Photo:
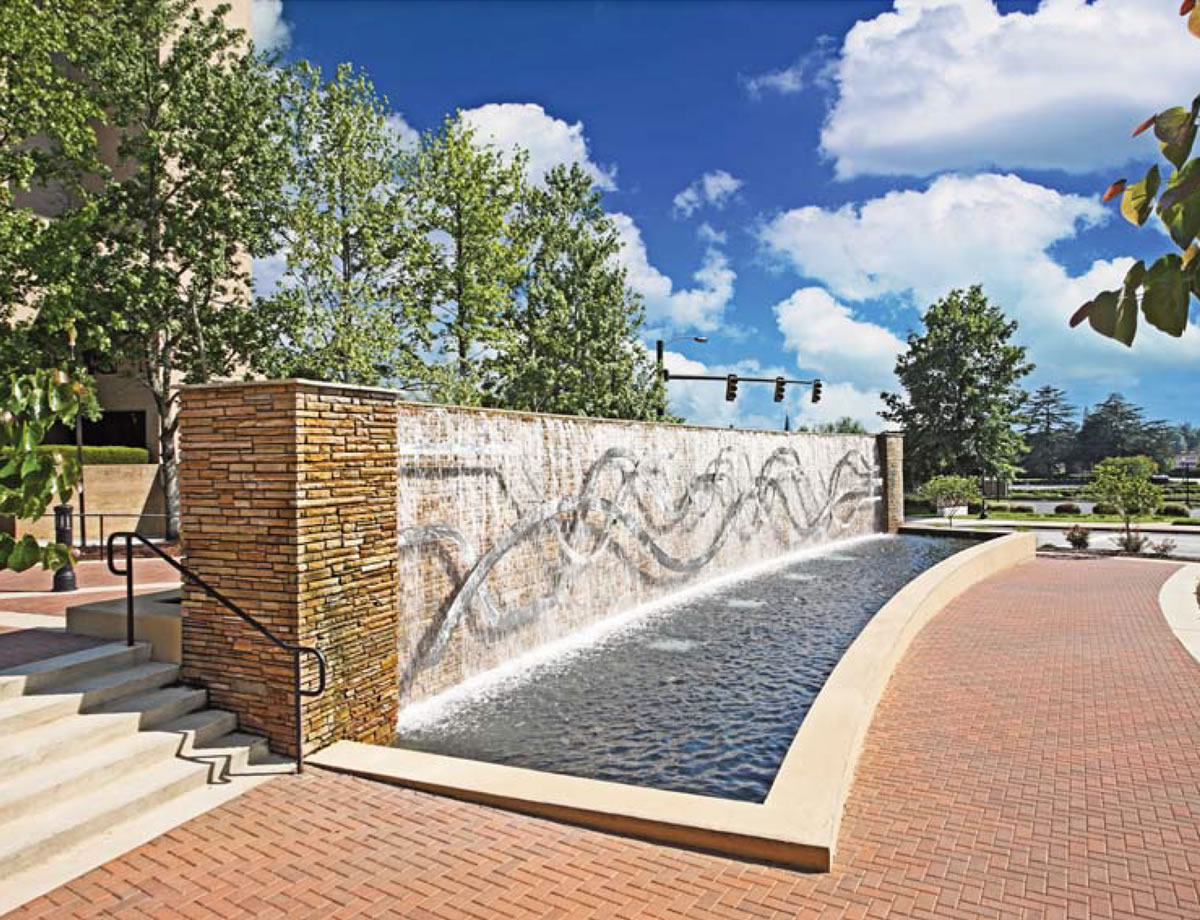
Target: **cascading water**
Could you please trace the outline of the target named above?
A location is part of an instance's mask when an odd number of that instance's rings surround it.
[[[881,492],[874,438],[862,436],[814,436],[627,423],[413,405],[400,409],[398,522],[401,703],[421,699],[588,624],[688,585],[798,548],[877,531],[881,525]]]

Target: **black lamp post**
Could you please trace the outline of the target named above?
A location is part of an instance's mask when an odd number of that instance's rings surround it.
[[[71,506],[66,504],[54,507],[55,531],[55,542],[70,547],[72,543],[72,520],[73,510]],[[52,588],[53,592],[69,592],[77,589],[75,569],[71,563],[68,563],[54,572]]]
[[[656,339],[656,378],[660,383],[664,381],[664,345],[679,341],[689,340],[701,344],[708,343],[708,337],[704,336],[679,336],[665,341],[661,339]],[[657,415],[660,419],[664,415],[664,410],[661,404],[657,409]]]

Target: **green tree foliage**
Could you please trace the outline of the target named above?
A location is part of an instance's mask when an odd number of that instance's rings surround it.
[[[918,482],[940,473],[1010,478],[1015,470],[1026,443],[1014,429],[1026,396],[1019,383],[1033,368],[1023,347],[1009,343],[1018,325],[990,303],[978,285],[966,290],[954,290],[931,306],[924,316],[925,334],[909,334],[906,352],[898,358],[895,371],[905,394],[884,393],[884,418],[902,427],[906,435],[905,453],[911,481]]]
[[[90,70],[88,83],[117,133],[119,163],[99,194],[90,290],[79,290],[91,322],[84,325],[106,339],[92,344],[150,391],[159,414],[158,438],[170,536],[177,534],[178,496],[175,445],[179,385],[229,376],[239,368],[240,349],[250,339],[249,256],[266,254],[270,225],[261,205],[282,178],[276,89],[265,62],[246,53],[245,36],[224,24],[225,6],[205,13],[191,0],[124,0],[112,17],[116,36]]]
[[[796,430],[802,432],[810,432],[820,434],[843,434],[864,435],[869,433],[863,424],[850,416],[843,416],[833,421],[821,423],[811,426],[802,426]]]
[[[1141,408],[1131,403],[1120,394],[1114,393],[1084,415],[1071,457],[1077,465],[1088,469],[1106,458],[1141,454],[1148,455],[1165,468],[1170,465],[1180,446],[1179,431],[1161,420],[1147,421]]]
[[[60,370],[42,370],[0,378],[0,515],[21,520],[41,518],[56,495],[61,503],[69,502],[79,477],[79,470],[73,450],[67,448],[57,451],[40,449],[49,428],[57,423],[72,425],[79,410],[94,418],[98,413],[89,380],[83,376],[73,377]],[[29,534],[18,542],[8,533],[0,533],[0,567],[21,571],[39,562],[47,569],[57,569],[71,561],[69,548],[58,544],[41,545]]]
[[[108,0],[62,0],[50,4],[36,0],[6,0],[0,6],[0,331],[0,363],[14,373],[50,366],[60,354],[70,316],[61,303],[77,286],[77,258],[80,248],[90,245],[89,225],[93,215],[81,178],[102,173],[93,123],[101,116],[100,106],[76,75],[93,65],[111,37]],[[40,213],[32,208],[32,196],[38,198]]]
[[[1029,448],[1021,464],[1028,472],[1045,477],[1051,477],[1060,471],[1073,449],[1075,437],[1079,427],[1075,420],[1077,409],[1068,402],[1066,394],[1062,389],[1047,385],[1039,388],[1030,397],[1021,414],[1021,429]]]
[[[470,126],[460,117],[451,117],[437,133],[425,136],[410,179],[414,205],[412,217],[415,231],[432,242],[428,265],[415,273],[415,307],[432,317],[431,395],[439,401],[473,406],[485,401],[484,383],[493,379],[497,355],[512,347],[514,295],[526,276],[527,242],[522,236],[518,209],[525,195],[525,155],[508,158],[494,148],[480,144]]]
[[[1069,322],[1072,328],[1086,319],[1095,331],[1131,347],[1137,331],[1139,309],[1148,323],[1171,336],[1181,336],[1187,325],[1192,296],[1200,296],[1200,243],[1200,160],[1190,157],[1196,137],[1200,99],[1198,95],[1189,108],[1173,107],[1153,115],[1132,131],[1135,137],[1152,128],[1161,153],[1169,165],[1165,181],[1159,166],[1154,164],[1139,181],[1131,183],[1122,178],[1112,184],[1103,197],[1106,202],[1120,195],[1120,211],[1128,221],[1141,228],[1155,214],[1179,251],[1165,254],[1147,266],[1144,260],[1135,261],[1118,290],[1104,291],[1078,309]],[[1200,38],[1200,11],[1193,0],[1185,0],[1180,9],[1192,34]]]
[[[577,164],[553,167],[542,186],[529,186],[521,210],[521,235],[531,245],[527,273],[508,320],[512,333],[495,366],[500,383],[494,390],[495,403],[508,408],[598,417],[653,418],[662,401],[662,391],[654,386],[654,369],[638,339],[644,317],[640,300],[626,285],[626,271],[619,261],[621,243],[615,223],[602,209],[600,193],[587,173]]]
[[[267,333],[260,368],[273,378],[298,376],[369,385],[377,384],[385,377],[400,382],[421,379],[421,354],[427,343],[428,316],[413,299],[413,265],[430,264],[430,240],[412,229],[410,191],[404,179],[413,153],[406,151],[401,138],[389,121],[389,107],[364,74],[343,63],[325,84],[316,67],[301,61],[284,76],[285,147],[288,155],[287,177],[276,219],[277,242],[287,267],[276,290],[257,301],[256,309]]]
[[[1135,518],[1152,513],[1158,506],[1162,497],[1162,490],[1150,482],[1150,477],[1155,471],[1155,461],[1146,456],[1109,457],[1096,466],[1090,493],[1095,500],[1114,506],[1122,518],[1125,529],[1125,546],[1133,546],[1132,522]]]
[[[970,477],[954,475],[938,475],[930,478],[922,485],[918,493],[921,498],[933,505],[938,512],[945,514],[953,527],[953,517],[959,509],[980,500],[981,494],[978,482]]]

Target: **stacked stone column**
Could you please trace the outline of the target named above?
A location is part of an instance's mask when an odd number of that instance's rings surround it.
[[[329,685],[323,697],[303,701],[303,743],[306,751],[343,739],[389,743],[397,716],[396,395],[389,391],[294,381],[270,381],[187,388],[182,395],[180,481],[183,549],[186,565],[260,621],[284,642],[319,647],[329,660]],[[237,712],[243,729],[264,734],[274,750],[295,756],[292,658],[195,587],[185,587],[182,610],[182,680],[208,688],[211,705]],[[305,681],[311,685],[317,675],[311,662],[305,664]]]
[[[883,530],[888,533],[897,533],[905,520],[904,508],[903,441],[903,432],[893,431],[883,433],[877,436],[879,466],[884,480],[884,495]]]

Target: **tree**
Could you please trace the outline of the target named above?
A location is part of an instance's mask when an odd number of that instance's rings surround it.
[[[1084,416],[1071,457],[1081,466],[1090,467],[1109,457],[1143,454],[1150,456],[1164,467],[1169,465],[1179,447],[1179,436],[1177,430],[1161,420],[1147,421],[1141,408],[1131,403],[1120,394],[1114,392]]]
[[[979,285],[965,291],[955,290],[931,306],[924,316],[925,334],[909,334],[906,352],[897,359],[895,372],[906,394],[882,393],[887,408],[882,417],[903,427],[906,437],[906,459],[911,480],[917,483],[939,472],[1011,478],[1026,444],[1013,427],[1026,396],[1018,383],[1033,369],[1024,347],[1009,344],[1018,324],[1005,318],[1000,309],[990,304]]]
[[[1061,389],[1047,385],[1040,388],[1031,395],[1027,404],[1021,414],[1023,434],[1029,446],[1029,450],[1022,461],[1022,465],[1031,472],[1047,477],[1055,475],[1070,454],[1078,427],[1074,420],[1077,409],[1067,401],[1066,393]]]
[[[944,514],[952,527],[954,517],[960,509],[981,498],[981,491],[977,481],[968,477],[953,475],[938,475],[927,480],[919,490],[919,496],[933,505],[938,512]]]
[[[389,107],[365,76],[344,63],[325,85],[318,69],[303,61],[286,74],[284,98],[287,179],[277,218],[277,241],[287,267],[275,291],[260,299],[256,306],[266,337],[260,367],[272,377],[300,376],[375,386],[384,376],[402,382],[421,378],[421,351],[427,344],[428,316],[413,299],[412,265],[429,262],[429,239],[413,231],[408,220],[410,192],[403,179],[409,154],[389,120]]]
[[[1186,327],[1192,296],[1200,296],[1200,246],[1196,242],[1200,227],[1200,160],[1190,158],[1196,136],[1200,99],[1198,95],[1188,108],[1172,107],[1150,117],[1132,131],[1135,137],[1152,128],[1162,154],[1172,168],[1164,185],[1158,164],[1153,165],[1139,182],[1130,184],[1123,177],[1112,184],[1104,195],[1105,202],[1121,195],[1120,212],[1133,225],[1141,227],[1155,213],[1179,251],[1162,255],[1147,268],[1144,260],[1137,260],[1127,272],[1120,290],[1104,291],[1080,307],[1069,321],[1073,328],[1086,319],[1095,331],[1131,347],[1136,335],[1139,309],[1149,323],[1169,335],[1180,337]],[[1200,11],[1193,0],[1185,0],[1180,13],[1188,16],[1188,29],[1200,38]]]
[[[429,262],[416,281],[416,307],[432,317],[433,366],[431,370],[432,396],[441,401],[473,406],[484,401],[483,384],[491,378],[497,354],[511,347],[514,296],[526,273],[526,242],[521,236],[518,209],[525,193],[525,155],[507,158],[498,150],[478,144],[472,128],[459,116],[448,118],[439,132],[425,137],[410,179],[414,196],[413,226],[420,235],[437,243],[429,252]]]
[[[60,370],[43,370],[0,378],[0,514],[19,520],[37,519],[42,516],[56,495],[61,503],[69,502],[80,473],[73,450],[44,451],[39,448],[53,424],[72,425],[79,410],[93,419],[98,413],[89,379],[82,375],[72,376]],[[40,562],[45,569],[55,570],[71,562],[70,549],[60,544],[40,545],[31,534],[18,541],[9,533],[0,533],[0,567],[21,571]]]
[[[601,206],[601,197],[590,176],[577,164],[555,166],[547,175],[543,186],[529,186],[522,209],[522,237],[529,241],[530,253],[526,277],[508,320],[512,333],[496,363],[500,382],[495,391],[495,403],[508,408],[600,417],[655,418],[664,396],[654,385],[654,369],[639,341],[643,318],[642,302],[626,285],[626,270],[619,260],[621,243],[617,227]]]
[[[77,73],[88,71],[110,39],[110,0],[6,0],[0,7],[0,331],[0,363],[14,373],[49,367],[61,356],[72,314],[63,305],[77,285],[77,253],[90,243],[91,202],[82,178],[102,174],[93,124],[101,118],[101,109]]]
[[[1128,549],[1138,545],[1131,530],[1134,518],[1152,513],[1158,506],[1162,497],[1162,490],[1149,481],[1156,468],[1153,460],[1147,456],[1109,457],[1096,466],[1090,492],[1097,502],[1103,502],[1114,506],[1122,518],[1125,530],[1124,546]]]
[[[190,0],[125,0],[114,15],[114,31],[119,36],[94,63],[88,81],[118,137],[116,168],[100,193],[89,289],[81,291],[94,328],[109,339],[99,345],[121,369],[147,387],[157,408],[160,466],[167,507],[169,537],[177,534],[179,507],[175,445],[179,384],[203,382],[237,372],[243,344],[250,340],[249,257],[268,254],[269,223],[260,204],[282,179],[276,86],[264,61],[246,53],[243,34],[225,27],[223,5],[205,14]]]

